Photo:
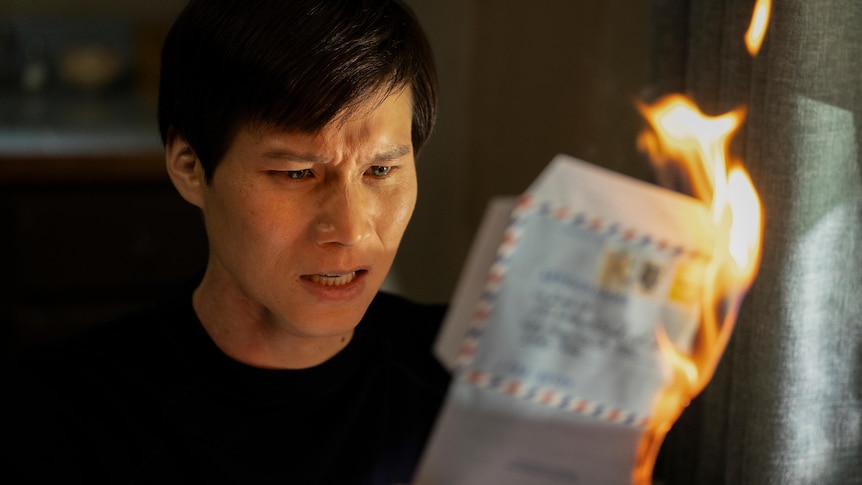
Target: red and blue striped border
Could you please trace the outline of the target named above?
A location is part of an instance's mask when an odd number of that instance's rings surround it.
[[[465,369],[475,355],[485,324],[499,294],[501,284],[508,270],[513,255],[523,234],[526,217],[534,213],[568,224],[572,224],[609,237],[615,237],[632,244],[652,247],[662,252],[666,251],[676,257],[706,258],[707,255],[650,235],[598,217],[591,217],[584,212],[571,211],[569,207],[538,201],[530,195],[523,195],[518,200],[487,278],[484,291],[474,309],[467,334],[459,349],[458,358],[458,372],[460,380],[480,388],[492,390],[532,402],[623,425],[645,427],[649,418],[632,412],[607,406],[553,389],[536,386],[529,386],[518,380],[505,378],[482,371]]]

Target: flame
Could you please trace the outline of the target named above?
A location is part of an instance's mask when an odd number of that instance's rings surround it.
[[[664,436],[692,398],[702,391],[711,378],[728,341],[744,296],[756,276],[759,267],[762,242],[762,208],[757,192],[741,163],[729,160],[731,138],[744,120],[745,110],[740,108],[719,116],[706,116],[693,103],[682,95],[670,95],[651,105],[640,104],[638,108],[651,127],[638,137],[638,147],[648,154],[663,185],[678,185],[678,175],[682,175],[685,188],[709,207],[717,232],[713,257],[704,274],[701,308],[701,319],[696,337],[688,355],[675,347],[661,325],[656,332],[657,347],[671,371],[668,383],[656,398],[652,414],[637,448],[637,463],[632,476],[634,484],[647,485],[652,483],[653,466]],[[754,56],[758,53],[765,35],[771,12],[771,0],[757,0],[745,41],[749,54]]]
[[[762,44],[769,21],[771,10],[771,0],[757,0],[749,27],[745,35],[745,41],[748,51],[751,56],[756,56]]]
[[[759,264],[762,233],[762,219],[761,204],[751,181],[741,164],[729,158],[731,138],[744,120],[745,110],[739,109],[714,117],[705,115],[688,99],[680,95],[670,95],[651,105],[639,105],[639,110],[651,126],[639,136],[638,145],[649,155],[659,174],[680,171],[684,174],[686,187],[708,207],[717,230],[713,258],[707,267],[701,304],[702,312],[700,325],[690,353],[686,354],[676,348],[660,326],[656,336],[659,349],[671,370],[670,382],[657,397],[651,418],[638,449],[638,465],[634,473],[634,482],[640,484],[650,483],[654,461],[664,436],[687,404],[710,380],[729,338],[743,296],[755,278]]]
[[[744,110],[739,109],[717,117],[707,117],[690,101],[682,95],[670,95],[649,106],[639,104],[640,113],[653,125],[654,132],[644,131],[638,141],[639,147],[648,153],[659,174],[666,172],[670,165],[677,164],[688,175],[693,195],[705,201],[711,200],[712,212],[715,220],[719,217],[726,200],[725,168],[727,164],[726,159],[731,138],[740,125],[744,116]]]
[[[733,167],[728,176],[728,203],[733,222],[730,227],[729,242],[729,252],[739,270],[746,272],[743,278],[749,284],[754,278],[759,262],[762,233],[762,208],[756,191],[746,171],[739,167]]]

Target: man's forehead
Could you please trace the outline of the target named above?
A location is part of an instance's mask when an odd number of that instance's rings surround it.
[[[385,150],[402,150],[402,148],[393,148],[387,145],[397,146],[406,141],[412,142],[412,101],[408,89],[402,89],[382,98],[376,97],[369,98],[360,105],[334,118],[319,130],[310,131],[294,127],[284,126],[271,122],[257,122],[241,124],[236,133],[243,136],[256,145],[264,146],[273,145],[273,151],[279,151],[279,147],[285,144],[284,151],[300,157],[303,150],[298,147],[321,148],[331,144],[351,140],[364,144],[385,145]]]
[[[316,133],[309,133],[296,130],[288,130],[276,127],[257,127],[240,130],[234,138],[232,145],[238,142],[254,151],[256,156],[267,160],[312,163],[324,163],[345,150],[349,152],[363,153],[377,162],[394,161],[413,153],[412,140],[409,135],[409,131],[400,137],[386,131],[366,138],[343,137],[326,130]]]

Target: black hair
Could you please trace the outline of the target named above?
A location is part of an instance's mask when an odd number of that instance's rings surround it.
[[[436,73],[429,45],[412,11],[400,0],[191,0],[179,16],[168,34],[163,48],[158,109],[159,125],[163,143],[179,135],[187,141],[201,162],[208,182],[239,128],[257,125],[267,125],[314,134],[340,116],[348,116],[356,106],[378,94],[388,94],[404,87],[410,87],[413,103],[412,138],[414,152],[418,152],[430,135],[436,119],[438,90]]]

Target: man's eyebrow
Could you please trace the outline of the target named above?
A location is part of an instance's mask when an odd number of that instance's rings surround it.
[[[264,159],[313,163],[324,163],[326,158],[310,153],[305,153],[292,151],[288,149],[274,149],[263,152],[262,156]],[[383,163],[397,160],[412,152],[412,147],[409,145],[403,145],[399,144],[390,146],[374,155],[372,159],[372,163]]]
[[[308,153],[301,153],[283,149],[275,149],[263,153],[262,156],[267,159],[313,163],[323,163],[323,157]]]
[[[412,147],[408,145],[394,145],[374,155],[373,163],[388,162],[397,160],[412,152]]]

